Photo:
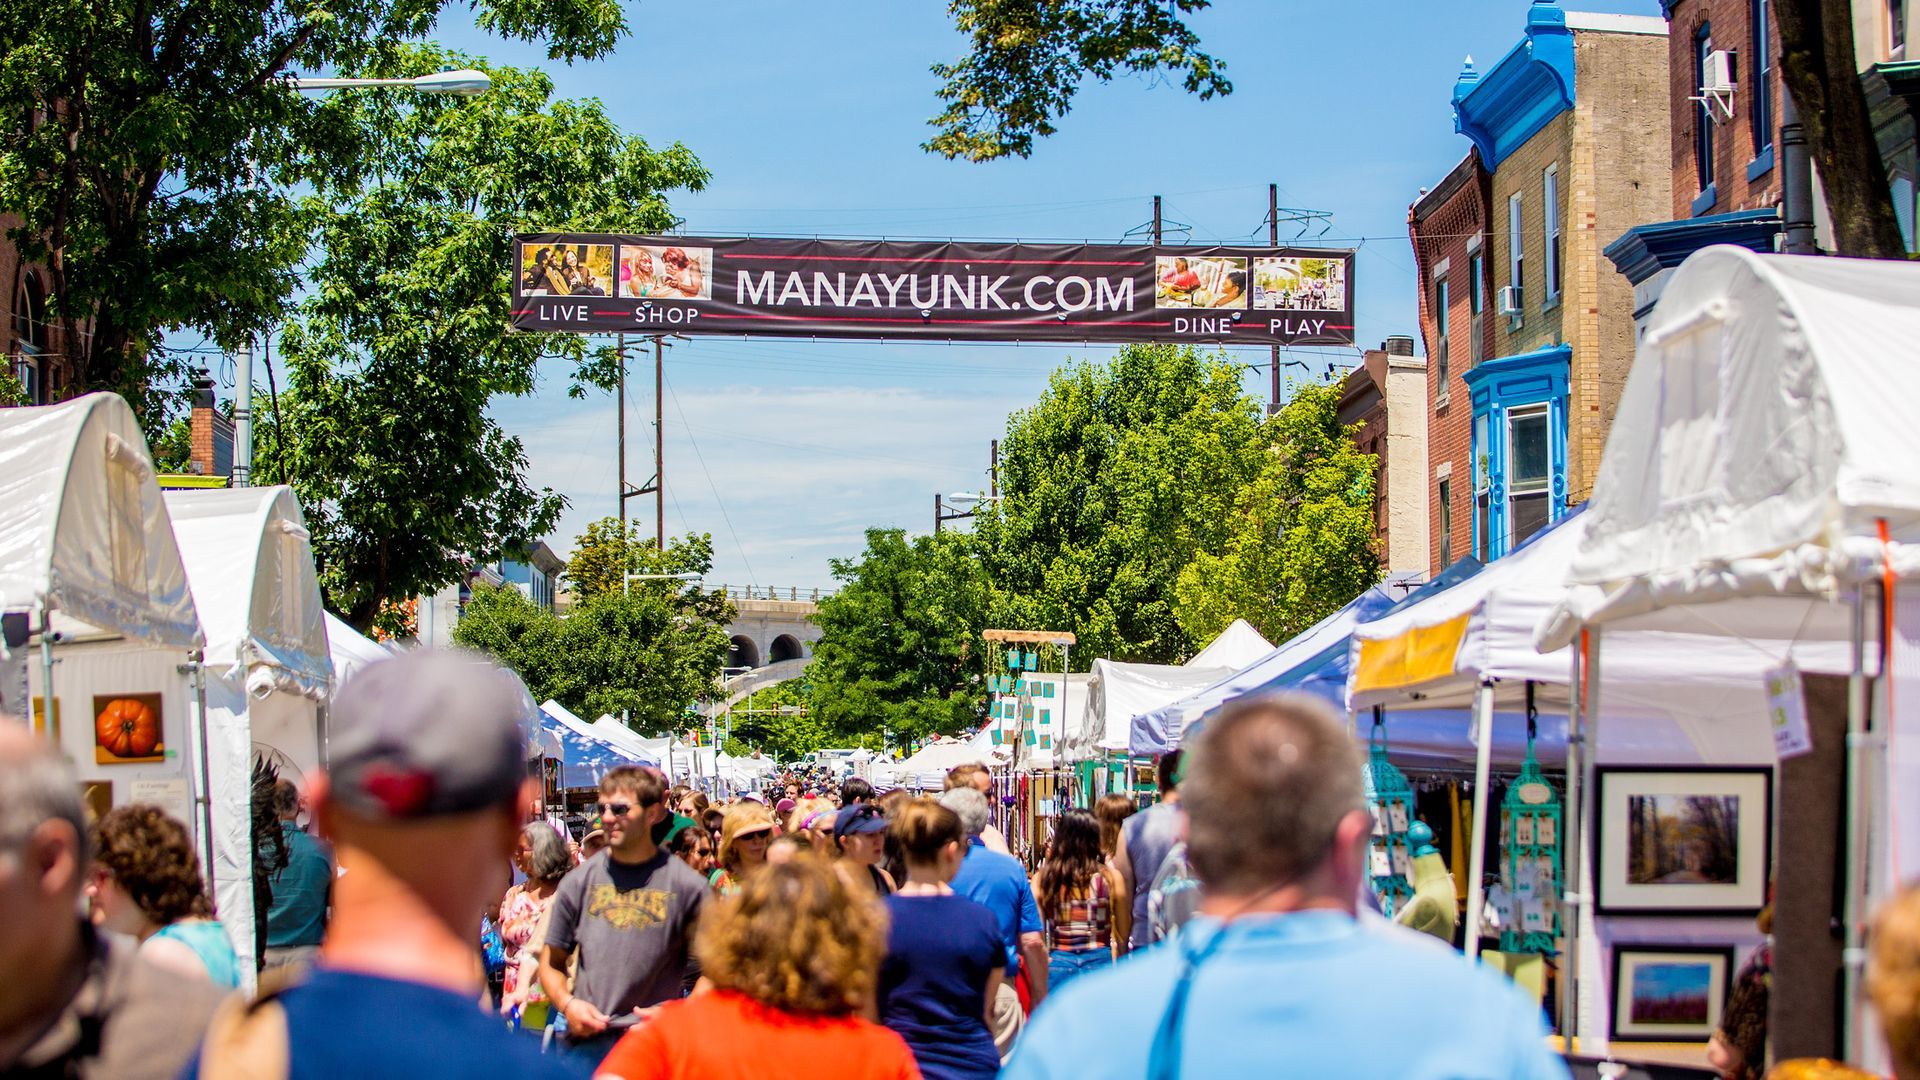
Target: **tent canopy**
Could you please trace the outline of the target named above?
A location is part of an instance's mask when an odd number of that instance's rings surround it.
[[[56,609],[91,626],[166,647],[193,649],[205,642],[173,530],[139,423],[125,401],[113,394],[93,393],[53,406],[0,409],[0,545],[0,607],[10,610]]]
[[[1884,555],[1901,576],[1920,576],[1920,471],[1914,468],[1910,426],[1920,411],[1920,374],[1898,361],[1920,337],[1920,263],[1762,255],[1738,247],[1713,246],[1691,255],[1668,283],[1636,355],[1595,483],[1586,536],[1568,571],[1573,589],[1540,630],[1541,647],[1565,645],[1581,625],[1613,621],[1666,607],[1741,597],[1832,594],[1838,586],[1878,572],[1880,520],[1893,542]]]
[[[363,635],[330,612],[323,614],[335,687],[343,685],[348,678],[370,664],[391,656],[392,652],[385,646]]]
[[[1089,758],[1101,752],[1130,753],[1136,719],[1213,685],[1272,652],[1273,646],[1243,619],[1237,619],[1183,666],[1096,660],[1087,677],[1084,709],[1066,709],[1066,715],[1072,719],[1063,735],[1061,757],[1071,760]]]
[[[608,770],[619,765],[632,763],[632,759],[612,746],[577,730],[560,717],[566,712],[551,701],[540,707],[539,724],[542,734],[557,741],[561,749],[561,788],[597,787],[601,776]]]
[[[258,695],[274,688],[318,699],[327,695],[332,670],[325,620],[308,532],[298,501],[288,486],[168,492],[165,501],[207,638],[206,661],[242,676],[250,693]]]
[[[1271,652],[1274,646],[1268,641],[1244,619],[1236,619],[1207,646],[1183,666],[1194,668],[1243,668]]]

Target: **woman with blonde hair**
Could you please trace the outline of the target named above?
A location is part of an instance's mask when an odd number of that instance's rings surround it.
[[[774,818],[764,805],[753,801],[746,801],[727,808],[722,820],[720,844],[716,853],[717,867],[709,877],[709,882],[721,896],[736,894],[746,876],[766,864],[768,847],[775,829]]]
[[[699,1080],[785,1070],[807,1063],[829,1064],[837,1080],[904,1080],[918,1076],[912,1054],[899,1036],[863,1017],[873,1002],[886,931],[884,914],[821,859],[808,854],[783,865],[767,867],[745,879],[736,895],[711,905],[702,917],[693,948],[712,991],[663,1005],[652,1019],[627,1031],[595,1073],[604,1080],[639,1080],[643,1077]]]
[[[985,905],[955,893],[949,884],[964,860],[967,838],[959,815],[931,798],[918,798],[901,807],[889,828],[904,857],[907,878],[895,894],[885,899],[890,924],[887,954],[881,969],[879,1013],[881,1021],[907,1041],[924,1076],[944,1080],[994,1077],[1002,1065],[988,1021],[1003,975],[1006,954],[997,918]]]

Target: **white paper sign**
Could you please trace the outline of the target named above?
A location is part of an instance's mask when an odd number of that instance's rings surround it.
[[[144,804],[156,806],[191,829],[193,825],[190,791],[186,780],[179,778],[162,778],[158,779],[136,779],[131,782],[126,804]]]
[[[1809,752],[1812,747],[1805,711],[1800,673],[1790,661],[1764,674],[1770,724],[1778,758],[1784,759]]]

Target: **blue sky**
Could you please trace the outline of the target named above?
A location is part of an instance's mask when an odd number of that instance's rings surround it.
[[[1154,193],[1195,242],[1263,240],[1268,183],[1279,183],[1281,205],[1331,211],[1333,227],[1318,241],[1357,247],[1357,339],[1363,346],[1416,329],[1407,205],[1462,157],[1468,144],[1452,130],[1449,96],[1464,55],[1485,69],[1517,41],[1528,5],[1522,0],[1363,3],[1223,0],[1194,21],[1208,50],[1225,60],[1235,93],[1204,103],[1159,79],[1137,77],[1085,88],[1056,136],[1040,142],[1032,159],[979,165],[946,161],[919,150],[937,106],[929,65],[962,52],[941,0],[732,0],[628,5],[632,35],[610,59],[567,67],[464,26],[445,27],[444,41],[497,62],[548,69],[563,96],[600,98],[617,124],[657,145],[684,142],[714,173],[708,190],[673,200],[689,233],[1114,240],[1149,221]],[[669,351],[665,413],[668,532],[709,531],[716,541],[715,583],[812,587],[831,585],[828,559],[857,555],[867,526],[930,530],[933,493],[985,489],[988,448],[1011,412],[1034,402],[1060,363],[1106,355],[1105,348],[763,341],[702,337]],[[568,400],[564,370],[551,371],[534,397],[497,404],[499,422],[526,441],[533,481],[565,493],[571,505],[549,542],[564,555],[586,523],[615,511],[615,411],[611,396]],[[651,475],[651,363],[629,380],[629,479]],[[1579,9],[1658,15],[1657,0],[1578,0]],[[1294,350],[1319,378],[1329,364],[1351,365],[1351,350]],[[632,514],[652,526],[652,497],[632,501]],[[1265,396],[1266,371],[1255,370],[1248,387]],[[1249,349],[1242,359],[1265,364],[1266,349]]]

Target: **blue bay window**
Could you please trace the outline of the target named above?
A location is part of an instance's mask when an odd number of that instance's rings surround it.
[[[1530,353],[1487,361],[1464,374],[1472,402],[1472,458],[1474,473],[1473,552],[1484,561],[1504,556],[1566,512],[1568,378],[1571,349],[1560,344]]]

